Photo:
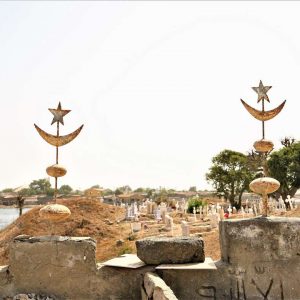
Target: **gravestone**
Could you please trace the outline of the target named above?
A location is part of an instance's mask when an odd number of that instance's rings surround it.
[[[185,221],[181,221],[182,236],[189,236],[190,234],[190,229],[189,224]]]
[[[167,210],[166,203],[162,202],[160,206],[161,217],[164,224],[165,223],[166,223],[165,217],[167,213]]]
[[[169,235],[172,236],[173,236],[173,218],[168,215],[166,215],[165,218],[166,225],[166,229],[169,231]]]
[[[152,214],[152,202],[148,200],[146,202],[147,214]]]
[[[216,213],[215,213],[210,216],[211,223],[210,221],[211,228],[215,228],[218,227],[219,217],[220,216]]]

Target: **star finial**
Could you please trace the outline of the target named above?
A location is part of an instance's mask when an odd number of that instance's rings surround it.
[[[51,125],[55,123],[56,122],[60,122],[63,126],[64,124],[63,117],[71,111],[72,110],[62,110],[61,107],[61,103],[59,102],[57,109],[50,109],[49,107],[49,111],[54,115],[54,117],[52,121]]]
[[[269,102],[270,102],[268,97],[267,93],[272,86],[264,86],[261,80],[260,79],[259,86],[257,87],[252,87],[252,88],[258,95],[258,101],[256,102],[259,102],[264,99],[268,101]]]

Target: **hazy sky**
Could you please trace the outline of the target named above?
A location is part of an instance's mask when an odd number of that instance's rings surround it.
[[[240,102],[240,97],[254,107],[259,108],[256,93],[250,88],[258,85],[260,78],[265,85],[273,85],[268,94],[272,103],[266,103],[266,109],[274,108],[287,98],[287,104],[279,116],[266,124],[266,137],[272,140],[278,149],[282,137],[288,135],[299,139],[300,63],[300,2],[235,2],[178,2],[51,2],[8,2],[0,2],[0,44],[1,158],[1,171],[0,189],[28,184],[34,179],[48,177],[44,169],[55,162],[55,148],[42,140],[33,127],[34,122],[46,131],[55,134],[55,126],[51,126],[52,116],[48,109],[57,107],[58,101],[62,101],[62,108],[73,110],[64,119],[65,125],[62,129],[62,134],[70,133],[84,123],[84,128],[76,140],[60,149],[60,164],[68,169],[67,175],[59,180],[59,185],[64,184],[83,189],[95,184],[113,188],[117,186],[128,184],[134,188],[144,186],[186,189],[194,185],[201,189],[210,188],[205,179],[212,157],[225,148],[245,152],[251,149],[254,141],[261,138],[261,124],[245,110]]]

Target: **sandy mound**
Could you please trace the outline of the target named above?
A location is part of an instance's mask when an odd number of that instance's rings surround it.
[[[156,225],[150,226],[149,230],[139,232],[133,235],[131,233],[130,223],[122,221],[125,215],[125,209],[106,204],[104,204],[91,200],[81,199],[77,199],[59,200],[58,203],[65,205],[71,210],[71,216],[66,220],[54,223],[40,219],[39,212],[41,206],[35,207],[23,215],[10,225],[0,231],[0,265],[8,264],[9,248],[9,244],[17,235],[24,234],[32,236],[52,235],[75,236],[88,236],[94,238],[97,242],[97,247],[96,258],[98,262],[102,261],[127,253],[136,253],[135,240],[147,236],[156,236],[162,234],[157,230]],[[213,231],[202,235],[205,243],[205,254],[215,260],[220,259],[219,235],[218,231]],[[178,231],[176,235],[181,235],[180,225],[178,225]],[[143,217],[144,221],[152,220],[147,217]]]
[[[59,200],[58,203],[65,205],[70,209],[71,215],[67,220],[53,223],[41,219],[39,215],[39,210],[41,207],[35,207],[23,215],[10,225],[0,231],[0,265],[8,264],[8,247],[13,238],[21,234],[25,234],[33,236],[49,235],[82,236],[89,236],[93,238],[97,241],[97,260],[101,261],[127,252],[134,251],[134,247],[133,242],[126,241],[130,233],[130,225],[127,223],[119,223],[118,221],[124,218],[125,212],[123,208],[113,206],[89,200],[79,199],[70,199],[66,200]],[[125,242],[120,246],[116,246],[116,241],[122,238]]]

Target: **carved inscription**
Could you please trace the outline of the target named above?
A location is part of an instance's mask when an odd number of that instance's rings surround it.
[[[264,274],[265,272],[265,267],[264,266],[260,267],[261,266],[256,266],[254,267],[257,274]]]
[[[223,295],[224,299],[237,300],[247,300],[247,296],[246,291],[244,280],[240,280],[236,280],[235,284],[231,287],[229,291],[229,296],[227,293]],[[202,297],[201,299],[210,299],[217,300],[217,290],[215,286],[211,285],[202,285],[201,288],[196,291],[198,295]],[[265,292],[260,286],[259,286],[253,278],[251,282],[255,287],[258,293],[259,293],[263,300],[269,300],[269,296],[272,289],[274,282],[272,278]],[[284,300],[284,295],[283,284],[281,280],[280,281],[280,300]]]
[[[209,299],[217,300],[216,295],[216,288],[213,286],[202,286],[197,292],[200,296],[204,298]]]
[[[241,284],[238,279],[236,282],[236,297],[234,294],[233,288],[230,288],[230,300],[247,300],[245,287],[244,280],[241,281]]]
[[[273,279],[270,280],[269,286],[266,292],[263,292],[259,286],[257,284],[253,278],[251,281],[251,282],[256,288],[257,290],[263,298],[264,300],[268,300],[268,296],[272,288],[273,284]],[[281,297],[283,297],[283,295],[282,282],[280,286],[281,288]]]

